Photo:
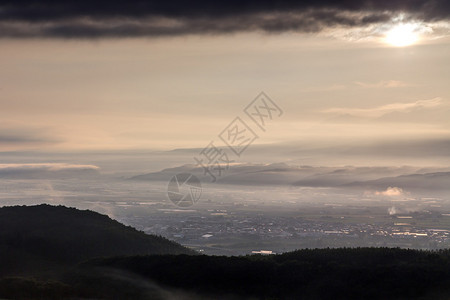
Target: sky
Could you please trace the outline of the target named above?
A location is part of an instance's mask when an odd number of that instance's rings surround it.
[[[265,131],[254,129],[260,138],[254,143],[269,145],[344,145],[361,147],[370,143],[401,144],[404,151],[414,152],[418,160],[428,158],[430,149],[449,144],[450,136],[450,2],[442,0],[342,1],[189,1],[85,1],[0,1],[0,152],[40,151],[71,151],[196,148],[205,146],[214,139],[238,116],[245,116],[243,109],[263,91],[284,113],[270,122]],[[384,148],[377,146],[369,154]]]

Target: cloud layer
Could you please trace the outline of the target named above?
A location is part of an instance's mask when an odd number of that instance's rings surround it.
[[[432,99],[420,100],[412,102],[400,103],[393,103],[380,106],[372,108],[333,108],[325,110],[324,112],[329,113],[345,114],[354,116],[367,117],[371,118],[374,117],[379,117],[390,113],[397,112],[409,112],[416,109],[422,109],[435,108],[441,106],[443,106],[443,102],[441,98],[437,97]]]
[[[57,179],[74,178],[87,179],[98,175],[99,167],[93,165],[69,164],[65,163],[33,163],[29,164],[0,164],[0,178],[13,179]]]
[[[436,21],[449,20],[450,2],[443,0],[428,1],[422,0],[403,0],[381,1],[362,0],[338,1],[325,0],[311,1],[256,1],[252,0],[242,1],[141,1],[106,1],[102,0],[84,1],[53,1],[47,0],[39,1],[23,0],[15,1],[8,0],[0,2],[0,37],[53,37],[76,38],[153,36],[172,36],[190,34],[219,34],[244,31],[282,32],[286,31],[315,32],[334,26],[355,27],[388,22],[395,19],[400,14],[405,14],[409,18],[426,21]]]

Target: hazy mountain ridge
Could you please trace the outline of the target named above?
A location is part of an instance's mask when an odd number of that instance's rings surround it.
[[[374,180],[368,181],[359,181],[348,184],[345,186],[361,187],[382,188],[382,189],[394,186],[405,189],[450,189],[450,172],[435,172],[433,173],[415,174],[403,175],[395,177],[386,177]]]
[[[283,163],[275,163],[273,164],[241,164],[231,165],[228,170],[223,170],[223,175],[217,178],[217,184],[256,185],[289,185],[309,187],[366,187],[371,189],[398,186],[404,188],[411,188],[428,187],[438,189],[449,189],[449,168],[428,168],[404,166],[400,167],[355,167],[351,166],[339,167],[294,166]],[[185,165],[178,167],[165,169],[161,171],[134,176],[129,180],[168,181],[173,176],[179,173],[191,173],[197,176],[203,182],[211,182],[211,177],[205,173],[203,169],[194,165]]]

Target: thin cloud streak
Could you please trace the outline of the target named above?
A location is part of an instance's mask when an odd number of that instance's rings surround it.
[[[9,164],[0,164],[0,172],[6,171],[29,170],[42,170],[51,171],[72,170],[98,170],[100,167],[93,165],[69,164],[65,163],[30,163],[22,164],[13,163]]]
[[[432,99],[424,100],[419,100],[414,102],[402,103],[394,103],[372,108],[333,108],[322,111],[325,113],[329,113],[347,115],[362,117],[371,118],[375,118],[380,117],[387,114],[395,112],[409,112],[415,109],[424,109],[435,108],[443,105],[442,98],[437,97]]]
[[[387,81],[380,81],[375,83],[371,83],[361,82],[359,81],[353,82],[357,85],[362,88],[392,88],[407,87],[412,85],[405,82],[397,80],[389,80]]]

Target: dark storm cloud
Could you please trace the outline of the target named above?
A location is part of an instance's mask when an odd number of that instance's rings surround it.
[[[223,17],[219,20],[203,17],[177,20],[157,18],[135,19],[101,19],[97,20],[79,19],[67,21],[29,22],[0,22],[1,36],[8,37],[28,37],[41,36],[70,38],[75,37],[93,38],[100,37],[124,37],[147,36],[175,36],[189,34],[213,34],[230,33],[244,31],[262,31],[273,33],[289,31],[312,32],[317,32],[326,27],[335,25],[358,26],[390,19],[390,15],[384,14],[373,16],[368,20],[365,16],[349,16],[339,15],[335,12],[311,12],[292,14],[254,15],[239,15],[232,17]]]
[[[413,18],[428,21],[449,19],[450,5],[448,0],[427,1],[423,0],[397,0],[385,1],[361,0],[333,1],[329,0],[305,1],[184,1],[105,1],[101,0],[81,1],[68,0],[64,1],[44,0],[39,1],[23,0],[0,0],[0,36],[7,37],[83,37],[87,38],[100,37],[153,36],[165,36],[191,34],[215,34],[245,31],[281,32],[286,31],[317,32],[327,27],[340,26],[352,27],[389,21],[400,13],[404,13]]]

